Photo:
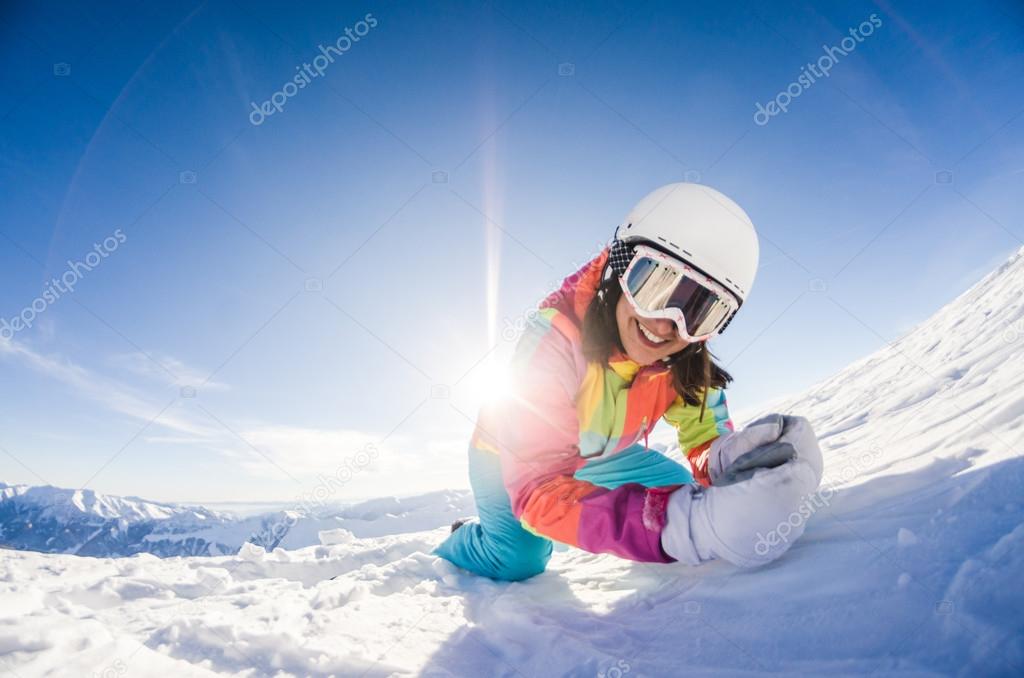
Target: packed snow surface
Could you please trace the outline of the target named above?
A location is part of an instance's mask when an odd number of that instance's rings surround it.
[[[452,494],[433,494],[416,515],[438,528],[411,533],[384,513],[370,513],[363,526],[382,520],[380,529],[355,534],[341,526],[317,526],[322,545],[270,552],[250,543],[231,556],[158,558],[148,553],[116,559],[0,550],[0,666],[23,678],[42,675],[167,676],[262,675],[598,676],[745,675],[781,672],[809,675],[1024,675],[1024,469],[1022,431],[1024,420],[1024,257],[1019,254],[911,333],[777,408],[809,416],[820,436],[826,460],[826,484],[792,520],[809,520],[806,533],[782,559],[758,570],[741,570],[720,562],[697,567],[639,564],[573,550],[556,552],[548,572],[527,582],[507,584],[469,576],[429,554],[446,533]]]

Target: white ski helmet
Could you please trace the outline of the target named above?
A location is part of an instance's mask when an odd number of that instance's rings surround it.
[[[758,267],[759,245],[756,231],[749,217],[739,205],[717,190],[700,184],[680,182],[666,185],[650,193],[634,206],[616,233],[619,240],[631,244],[646,241],[678,257],[717,281],[735,294],[741,303],[748,297]]]

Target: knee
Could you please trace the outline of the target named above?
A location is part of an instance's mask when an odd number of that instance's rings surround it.
[[[538,538],[536,542],[528,545],[518,544],[514,548],[502,549],[491,577],[501,581],[520,581],[528,579],[543,572],[551,557],[552,551],[552,543]]]
[[[532,535],[521,535],[515,539],[497,537],[485,533],[477,522],[462,527],[450,535],[447,540],[434,549],[433,553],[466,570],[499,581],[519,581],[527,579],[543,572],[553,551],[551,541]]]
[[[487,577],[504,582],[518,582],[541,574],[551,558],[552,545],[550,541],[538,536],[521,533],[510,539],[501,537],[490,542],[490,570]]]

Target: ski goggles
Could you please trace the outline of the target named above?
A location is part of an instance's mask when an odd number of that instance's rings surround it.
[[[668,319],[674,321],[680,338],[692,342],[703,341],[721,332],[738,310],[740,303],[727,289],[709,277],[678,259],[652,247],[640,245],[635,248],[635,254],[620,278],[620,284],[626,297],[639,316],[650,319]]]

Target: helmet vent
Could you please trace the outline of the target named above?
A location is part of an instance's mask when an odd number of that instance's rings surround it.
[[[661,236],[657,236],[658,240],[668,245],[676,250],[683,250],[677,244],[668,240]]]
[[[728,277],[725,277],[724,280],[736,288],[739,292],[745,296],[747,292],[742,286],[732,280]],[[724,330],[724,326],[722,329]]]

